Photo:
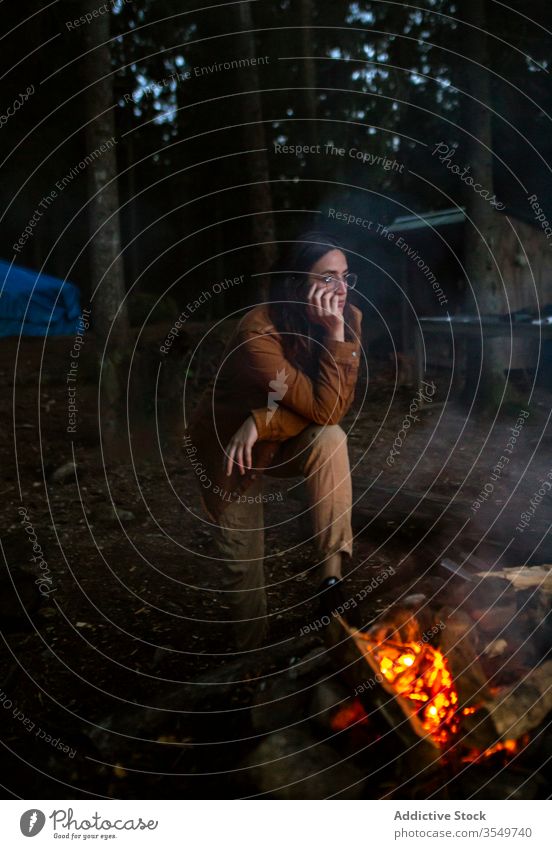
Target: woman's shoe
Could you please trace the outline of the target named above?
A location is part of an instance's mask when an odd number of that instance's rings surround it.
[[[343,586],[343,581],[335,576],[331,576],[324,579],[319,586],[318,593],[318,607],[320,616],[328,616],[336,615],[343,612],[343,607],[346,602]]]

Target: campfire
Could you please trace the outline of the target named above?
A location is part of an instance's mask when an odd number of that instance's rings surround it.
[[[459,708],[459,698],[446,658],[440,650],[427,645],[422,647],[416,643],[404,643],[388,640],[379,643],[362,632],[357,632],[341,620],[341,625],[357,643],[369,665],[376,673],[373,681],[380,684],[391,695],[396,698],[417,734],[431,741],[432,745],[441,749],[448,749],[456,743],[461,736],[463,718],[476,714],[480,706],[470,706]],[[508,739],[480,751],[475,749],[463,756],[461,760],[470,761],[502,751],[513,754],[519,750],[518,740]],[[356,722],[362,714],[358,707],[346,706],[338,714],[333,724],[336,730]]]
[[[532,607],[536,623],[528,621],[526,573],[518,589],[508,576],[486,573],[479,578],[483,588],[473,592],[469,604],[441,606],[434,611],[414,609],[410,606],[393,605],[377,622],[366,629],[353,628],[341,615],[335,615],[328,632],[328,641],[340,663],[343,675],[354,688],[355,695],[368,714],[378,705],[388,710],[391,704],[398,705],[402,715],[393,719],[398,731],[405,737],[405,724],[418,738],[434,748],[437,757],[456,758],[459,763],[471,763],[501,753],[506,757],[515,756],[530,740],[529,732],[538,726],[552,707],[551,687],[552,661],[546,659],[547,651],[534,640],[530,642],[533,658],[528,655],[527,642],[519,632],[520,621],[534,633],[544,606],[549,607],[540,587]],[[493,666],[493,661],[516,643],[525,649],[514,681],[508,658]],[[482,610],[481,597],[491,588],[495,594],[499,580],[499,603]],[[336,729],[346,724],[347,716],[358,722],[358,711],[347,707],[348,714],[336,717],[333,725]],[[378,689],[388,696],[374,700]],[[511,612],[526,611],[516,618]],[[519,569],[515,578],[521,581]]]
[[[479,577],[471,587],[433,574],[416,584],[417,594],[396,600],[401,588],[344,615],[329,615],[322,634],[299,636],[293,643],[293,655],[287,643],[272,649],[269,673],[253,677],[250,657],[237,657],[219,669],[174,690],[172,700],[155,703],[147,713],[147,737],[162,743],[168,761],[162,768],[189,773],[191,789],[200,778],[210,785],[212,775],[220,776],[220,792],[224,794],[230,770],[240,796],[266,795],[271,798],[444,799],[549,798],[551,735],[548,716],[552,703],[548,586],[542,579],[552,571],[533,567],[529,570]],[[131,762],[133,738],[144,731],[144,714],[133,709],[119,726],[133,731],[133,736],[115,735],[118,742],[117,762]],[[113,762],[114,735],[100,728],[92,739],[103,760]],[[106,717],[105,727],[113,728],[114,718]]]

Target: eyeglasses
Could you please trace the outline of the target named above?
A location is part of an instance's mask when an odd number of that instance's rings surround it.
[[[331,275],[321,275],[315,274],[311,276],[320,277],[326,285],[332,287],[333,289],[337,289],[342,281],[343,281],[348,289],[354,289],[358,280],[358,275],[355,273],[349,272],[341,277],[335,277]]]

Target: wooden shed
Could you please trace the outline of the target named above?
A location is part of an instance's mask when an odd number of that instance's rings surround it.
[[[403,352],[411,353],[413,346],[417,319],[422,316],[445,316],[462,313],[466,290],[463,247],[466,215],[463,208],[452,208],[439,211],[398,217],[381,234],[386,241],[389,260],[393,266],[399,258],[399,273],[403,295],[401,299],[401,331]],[[496,213],[499,219],[497,244],[491,247],[498,267],[502,284],[503,315],[524,310],[537,316],[548,305],[552,305],[552,240],[548,239],[538,223],[515,211],[507,209]],[[511,348],[511,369],[528,369],[536,366],[538,353],[538,341],[529,339],[514,339]],[[504,340],[506,361],[510,362],[510,341]]]

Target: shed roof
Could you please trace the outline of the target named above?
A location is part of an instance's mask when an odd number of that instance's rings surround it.
[[[412,215],[400,216],[394,219],[388,226],[389,231],[402,232],[420,230],[431,228],[438,229],[445,226],[464,223],[466,216],[465,207],[453,207],[442,210],[421,212]],[[503,210],[497,210],[502,214],[524,221],[538,229],[538,225],[531,216],[518,209],[507,207]]]
[[[397,217],[389,226],[389,230],[396,232],[401,232],[415,230],[429,227],[438,228],[448,225],[454,224],[463,223],[465,219],[465,207],[455,207],[443,210],[423,212],[412,215]]]

